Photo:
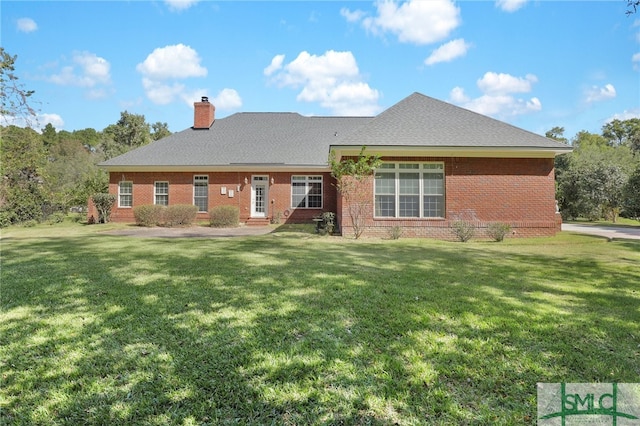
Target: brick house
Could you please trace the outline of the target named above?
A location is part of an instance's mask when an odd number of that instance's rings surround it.
[[[401,225],[404,236],[452,238],[451,223],[457,220],[473,221],[480,229],[494,222],[509,223],[517,236],[550,236],[559,230],[560,218],[555,209],[554,156],[571,151],[570,147],[505,123],[420,94],[415,93],[374,117],[307,117],[294,113],[239,113],[215,120],[215,107],[205,98],[194,104],[194,126],[100,164],[109,172],[109,192],[118,196],[111,220],[134,222],[133,207],[146,204],[194,204],[199,207],[198,220],[207,220],[210,208],[221,205],[233,205],[239,208],[241,222],[250,225],[266,224],[275,219],[285,223],[309,222],[322,212],[335,211],[342,234],[349,235],[351,228],[347,205],[335,188],[328,164],[329,153],[333,150],[338,159],[356,156],[364,145],[367,153],[380,155],[384,163],[369,181],[370,205],[366,214],[366,235],[386,236],[391,228]]]

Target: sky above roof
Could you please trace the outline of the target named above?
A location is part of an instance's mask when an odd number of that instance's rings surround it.
[[[122,111],[144,115],[148,123],[167,122],[171,131],[178,131],[193,125],[193,102],[206,95],[216,107],[216,117],[224,117],[237,112],[298,112],[305,115],[376,115],[416,91],[541,134],[556,126],[565,127],[565,137],[571,138],[579,131],[600,132],[602,125],[611,120],[640,117],[640,13],[626,15],[627,0],[597,1],[539,1],[521,0],[476,1],[421,0],[368,2],[236,1],[1,1],[1,45],[12,55],[17,55],[16,74],[26,90],[34,90],[33,103],[39,113],[39,127],[50,122],[59,130],[102,129],[117,122]]]

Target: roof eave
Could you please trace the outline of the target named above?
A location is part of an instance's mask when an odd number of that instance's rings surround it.
[[[98,165],[108,172],[180,172],[195,173],[218,172],[322,172],[326,172],[330,171],[328,164],[319,165],[315,164],[270,164],[236,163],[238,164],[220,165],[123,165]]]
[[[386,156],[421,157],[456,157],[523,158],[553,158],[558,155],[570,152],[573,150],[571,146],[563,147],[501,147],[497,146],[491,147],[483,147],[433,146],[429,147],[421,146],[366,146],[366,152],[371,155]],[[330,149],[334,151],[338,160],[343,156],[357,156],[362,149],[362,145],[347,146],[343,145],[341,146],[331,146]]]

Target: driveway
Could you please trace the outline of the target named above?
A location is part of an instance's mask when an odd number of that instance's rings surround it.
[[[566,224],[562,223],[562,231],[567,231],[585,234],[601,236],[611,239],[629,239],[640,240],[640,227],[603,226],[599,225]]]

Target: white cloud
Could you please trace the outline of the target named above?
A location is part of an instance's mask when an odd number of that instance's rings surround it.
[[[172,78],[178,78],[199,77],[207,75],[207,69],[200,65],[201,59],[196,51],[190,47],[183,44],[170,45],[160,48],[156,48],[152,53],[148,55],[144,62],[138,64],[136,68],[138,72],[149,78],[160,80]]]
[[[269,76],[271,75],[282,68],[282,64],[284,60],[285,56],[286,55],[280,54],[282,55],[277,55],[272,59],[271,64],[267,67],[265,68],[263,72],[265,76]]]
[[[171,11],[178,12],[184,10],[185,10],[196,4],[200,0],[165,0],[165,4],[168,6]]]
[[[640,52],[635,54],[632,57],[633,69],[637,71],[640,70]]]
[[[352,11],[346,8],[342,8],[340,11],[340,15],[344,17],[347,21],[348,22],[357,22],[363,19],[366,15],[366,13],[360,10]]]
[[[273,67],[272,81],[281,87],[288,87],[296,89],[301,89],[297,96],[297,101],[318,103],[323,107],[330,110],[337,115],[375,115],[380,109],[377,103],[380,95],[378,91],[372,88],[364,82],[357,65],[355,58],[351,52],[338,52],[331,50],[321,55],[312,55],[305,51],[301,52],[296,59],[285,65],[279,64],[277,70]],[[272,61],[272,65],[279,62],[280,58],[276,57]]]
[[[411,43],[422,45],[440,41],[448,37],[451,32],[461,24],[460,11],[451,0],[411,0],[400,3],[390,0],[380,0],[376,3],[377,15],[372,17],[361,11],[350,11],[346,9],[341,9],[341,15],[351,22],[360,21],[365,29],[375,35],[382,35],[389,33],[397,36],[400,42]]]
[[[153,80],[146,77],[142,79],[143,86],[148,98],[153,102],[160,105],[166,105],[179,98],[182,93],[185,89],[185,85],[180,83],[175,82],[170,84]]]
[[[464,56],[471,46],[471,44],[464,41],[464,39],[456,39],[444,44],[432,52],[432,53],[425,61],[425,65],[433,65],[442,62],[449,62],[458,57]]]
[[[240,96],[237,91],[233,89],[226,88],[221,90],[215,98],[214,96],[213,102],[216,108],[219,109],[231,110],[240,108],[242,105],[242,100]]]
[[[111,83],[110,68],[110,63],[106,60],[93,53],[87,52],[77,52],[73,54],[71,65],[63,66],[58,73],[52,75],[47,79],[56,84],[66,86],[74,86],[86,88],[95,88],[101,85],[108,85]]]
[[[528,0],[496,0],[496,6],[502,10],[509,13],[514,12],[520,9],[526,4]]]
[[[201,58],[195,50],[188,46],[181,44],[177,44],[155,49],[143,62],[138,64],[136,68],[143,76],[142,83],[148,98],[156,104],[165,105],[182,98],[187,104],[192,104],[193,100],[199,98],[188,91],[187,86],[180,81],[192,77],[203,77],[207,75],[207,69],[200,64]]]
[[[53,113],[42,113],[44,114],[39,114],[38,119],[38,126],[41,130],[49,123],[57,129],[62,129],[64,126],[64,121],[60,115]]]
[[[33,19],[29,18],[21,18],[17,20],[17,27],[20,32],[23,32],[28,33],[36,31],[38,28],[37,24]]]
[[[590,103],[597,102],[606,100],[611,99],[616,97],[616,91],[615,87],[611,84],[607,84],[603,87],[593,86],[586,90],[585,97],[585,102]]]
[[[537,76],[529,74],[524,78],[516,77],[502,73],[487,72],[482,78],[478,80],[477,85],[484,93],[493,94],[524,93],[530,92],[532,88],[532,83],[537,83]]]
[[[537,77],[530,74],[522,78],[500,73],[487,72],[482,78],[477,81],[477,85],[483,94],[476,98],[469,97],[461,87],[456,87],[450,91],[450,100],[456,104],[481,114],[498,118],[503,118],[539,111],[543,108],[541,102],[536,96],[529,99],[516,98],[513,94],[518,93],[529,93],[532,89],[532,84],[537,82]]]
[[[616,119],[623,121],[636,118],[640,118],[640,108],[630,110],[626,110],[621,113],[617,113],[612,116],[605,121],[605,123],[608,123]]]

